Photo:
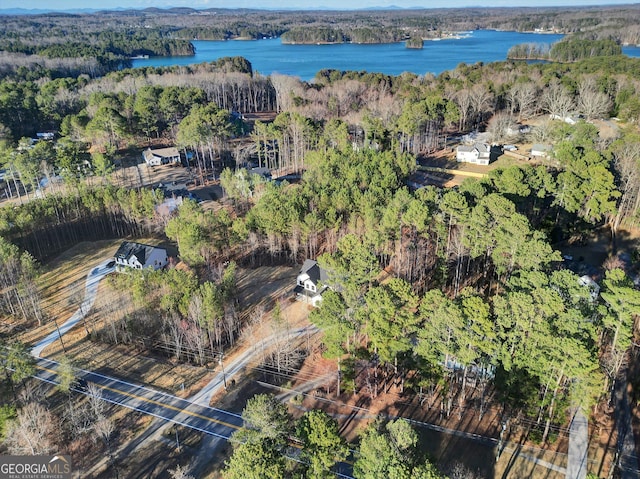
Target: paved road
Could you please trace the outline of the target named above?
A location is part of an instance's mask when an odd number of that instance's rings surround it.
[[[263,351],[267,351],[279,340],[283,340],[283,333],[276,333],[262,340],[235,357],[229,362],[223,364],[224,370],[220,369],[211,381],[198,392],[188,399],[195,403],[206,406],[210,404],[212,397],[225,387],[225,379],[228,383],[235,376],[244,372],[244,369],[251,363],[255,361],[257,356],[261,355]],[[317,327],[313,325],[311,325],[289,331],[289,342],[308,334],[313,335],[319,331]]]
[[[196,430],[218,440],[229,440],[232,434],[243,426],[241,415],[217,408],[206,406],[143,386],[98,373],[79,369],[76,374],[82,383],[93,383],[100,388],[104,401],[141,412],[155,417],[162,421],[176,423],[188,428]],[[57,369],[60,363],[44,358],[37,358],[36,362],[37,372],[35,378],[53,384],[58,384]],[[346,479],[352,479],[351,473],[352,467],[351,463],[339,463],[337,476]],[[290,446],[289,458],[295,460],[298,449]],[[89,394],[85,387],[80,388],[76,387],[74,391]]]
[[[242,420],[240,415],[219,409],[200,405],[184,399],[140,385],[135,384],[95,372],[83,370],[78,370],[78,378],[84,382],[93,383],[100,388],[103,400],[168,421],[182,425],[216,437],[228,439],[231,434],[242,427]],[[57,384],[57,368],[59,363],[40,357],[37,361],[37,378],[46,382]],[[86,389],[75,388],[76,391],[87,394]]]
[[[88,275],[85,284],[85,296],[80,308],[64,323],[59,326],[59,331],[54,331],[39,342],[31,349],[31,354],[37,358],[41,356],[44,349],[53,342],[59,339],[59,335],[64,335],[80,321],[89,312],[95,301],[99,283],[106,275],[114,271],[114,267],[107,267],[107,264],[113,259],[109,259],[104,261],[92,269]]]
[[[566,479],[582,479],[586,478],[587,470],[588,434],[588,420],[579,407],[574,414],[570,427],[569,445],[566,475]]]

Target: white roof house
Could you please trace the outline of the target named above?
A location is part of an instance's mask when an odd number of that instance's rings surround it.
[[[142,155],[145,162],[150,166],[156,166],[168,164],[180,164],[180,155],[178,149],[174,147],[169,148],[153,149],[149,148],[143,151]]]
[[[163,268],[168,264],[168,257],[165,249],[139,243],[124,241],[121,245],[114,256],[118,269],[127,268],[139,269],[150,268],[157,270]]]
[[[465,162],[488,166],[490,162],[490,154],[491,150],[489,145],[484,143],[476,143],[472,145],[461,145],[457,147],[456,156],[457,162]]]
[[[534,157],[548,157],[550,153],[552,150],[552,146],[547,144],[533,144],[531,148],[531,156]]]
[[[316,307],[319,305],[322,299],[322,293],[328,288],[323,284],[327,279],[327,274],[325,270],[320,267],[316,261],[307,258],[303,264],[299,274],[298,274],[296,284],[294,291],[297,300],[304,301]]]

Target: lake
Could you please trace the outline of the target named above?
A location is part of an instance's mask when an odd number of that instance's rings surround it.
[[[266,75],[276,73],[297,76],[304,80],[311,80],[319,70],[327,68],[333,69],[378,72],[393,75],[410,72],[420,75],[427,73],[439,74],[444,71],[453,69],[460,63],[472,64],[480,62],[504,61],[510,46],[523,43],[553,43],[564,37],[559,34],[543,34],[485,30],[460,33],[459,38],[424,41],[424,48],[420,50],[405,48],[404,43],[378,44],[283,45],[279,38],[248,41],[235,40],[227,41],[192,41],[197,53],[193,56],[157,57],[132,61],[133,67],[187,65],[212,61],[222,57],[242,56],[251,62],[254,71]],[[640,46],[625,46],[622,53],[634,57],[640,57]]]
[[[522,43],[551,43],[560,40],[564,35],[525,33],[484,30],[460,33],[459,38],[424,42],[424,49],[406,49],[404,43],[380,44],[283,45],[279,38],[248,41],[192,41],[197,53],[193,56],[157,57],[132,61],[133,67],[186,65],[212,61],[222,57],[242,56],[251,62],[254,71],[266,75],[276,73],[297,76],[304,80],[311,80],[319,70],[327,68],[333,69],[378,72],[393,75],[410,72],[420,75],[427,73],[439,74],[444,71],[453,69],[460,63],[492,62],[505,60],[510,46]]]

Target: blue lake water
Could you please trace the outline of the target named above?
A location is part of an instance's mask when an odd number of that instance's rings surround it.
[[[420,75],[427,73],[439,74],[444,71],[453,69],[460,63],[473,64],[477,62],[504,61],[510,46],[522,43],[552,43],[561,39],[563,35],[478,30],[461,34],[461,38],[435,41],[424,41],[424,49],[406,49],[404,42],[388,44],[283,45],[279,38],[250,41],[193,41],[196,52],[195,56],[157,57],[132,61],[133,67],[185,65],[207,62],[228,56],[242,56],[251,62],[254,71],[266,75],[277,73],[296,76],[309,81],[320,70],[325,68],[374,72],[397,75],[407,71]]]

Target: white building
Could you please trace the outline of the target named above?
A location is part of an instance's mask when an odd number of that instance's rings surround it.
[[[538,157],[540,158],[549,156],[552,149],[551,145],[543,144],[533,144],[531,150],[531,157]]]
[[[316,307],[319,305],[322,299],[322,293],[328,288],[323,284],[327,279],[326,271],[321,268],[316,261],[307,259],[303,264],[300,272],[297,277],[297,283],[294,291],[297,300],[304,301]]]
[[[121,245],[114,256],[117,265],[120,269],[127,268],[139,269],[150,268],[157,270],[165,267],[168,263],[168,257],[165,249],[139,243],[125,241]]]
[[[180,156],[178,149],[174,147],[169,147],[171,148],[154,149],[149,148],[143,151],[142,155],[145,162],[150,166],[157,166],[169,164],[173,165],[181,163]]]
[[[472,145],[461,145],[457,147],[456,156],[457,162],[465,162],[487,166],[490,162],[490,154],[491,150],[489,145],[484,143],[476,143]]]
[[[570,125],[574,125],[578,123],[582,118],[582,116],[577,114],[571,114],[564,116],[559,115],[555,114],[551,114],[550,117],[552,119],[560,120]]]

